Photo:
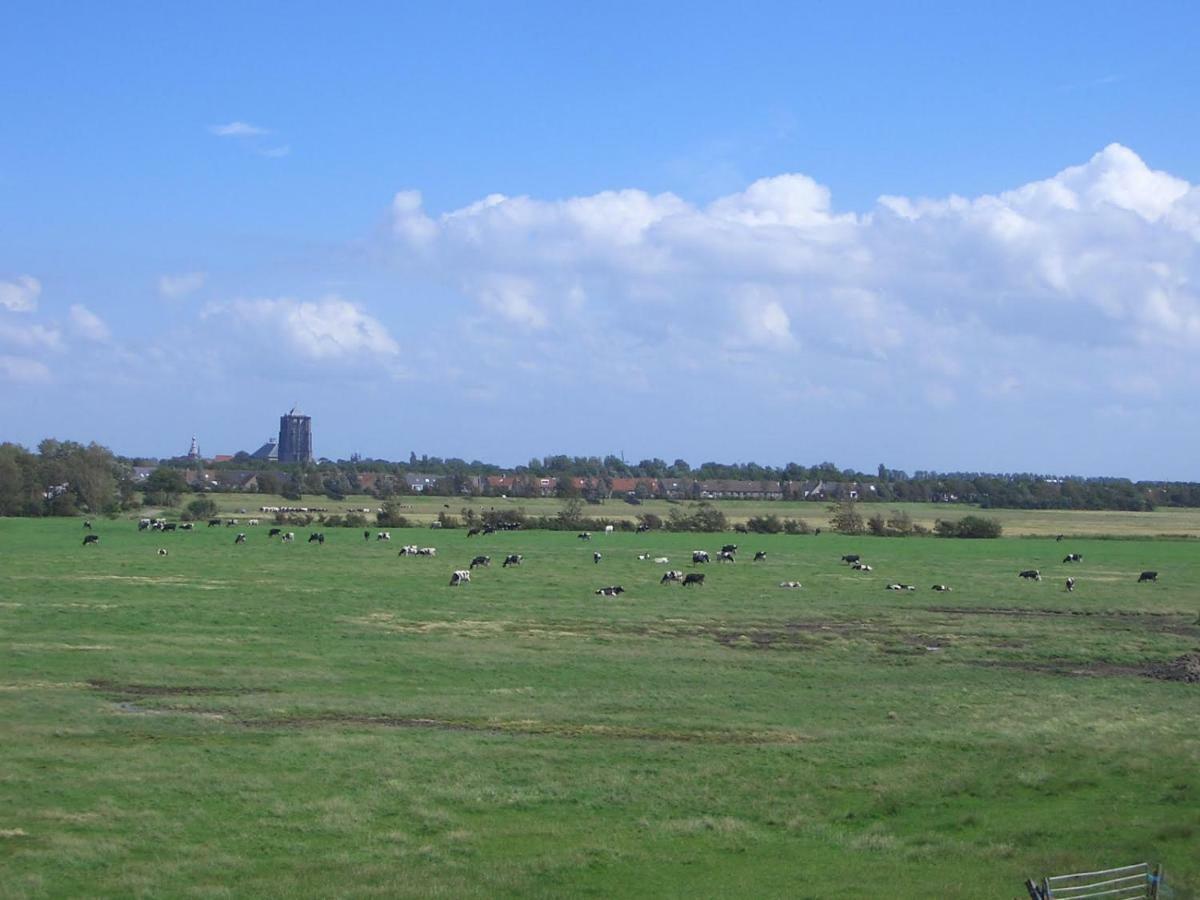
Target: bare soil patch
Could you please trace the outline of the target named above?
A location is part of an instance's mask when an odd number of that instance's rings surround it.
[[[1200,683],[1200,651],[1194,651],[1185,654],[1169,662],[1153,664],[1149,666],[1142,673],[1148,677],[1162,680],[1195,684]]]

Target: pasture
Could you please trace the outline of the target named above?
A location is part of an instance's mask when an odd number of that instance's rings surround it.
[[[858,509],[865,518],[877,512],[887,515],[894,509],[907,512],[915,523],[931,529],[938,518],[957,519],[969,514],[977,514],[1000,520],[1006,536],[1140,537],[1200,537],[1200,508],[1161,508],[1151,512],[993,509],[983,510],[969,504],[897,503],[863,504]],[[561,501],[553,498],[455,497],[413,495],[400,498],[403,514],[417,525],[429,525],[442,511],[458,517],[468,508],[480,513],[487,510],[523,510],[531,516],[555,516],[563,506]],[[259,506],[314,506],[327,509],[330,514],[369,510],[372,517],[381,504],[377,498],[358,494],[341,500],[306,496],[302,501],[290,501],[276,495],[236,494],[209,494],[224,514],[247,517],[257,515]],[[827,502],[757,500],[715,500],[731,525],[743,523],[752,516],[767,515],[805,520],[813,527],[827,528],[829,515]],[[611,499],[601,504],[583,506],[583,516],[635,523],[639,514],[654,513],[665,520],[673,506],[692,513],[697,503],[691,501],[648,500],[633,506],[620,499]]]
[[[468,538],[463,530],[391,529],[392,541],[363,540],[362,529],[326,529],[326,544],[306,544],[307,528],[288,546],[268,537],[266,516],[261,527],[139,534],[133,521],[96,521],[97,546],[82,547],[81,520],[0,520],[0,896],[366,896],[1019,897],[1025,877],[1144,860],[1164,862],[1174,898],[1196,897],[1200,879],[1200,684],[1183,681],[1185,655],[1200,651],[1200,556],[1194,541],[1025,538],[978,541],[790,536],[668,534],[511,532]],[[692,566],[691,549],[718,550],[725,541],[739,544],[737,563]],[[703,587],[658,584],[666,568],[705,572]],[[447,582],[478,553],[493,559],[458,588]],[[436,558],[398,556],[403,544],[437,546]],[[859,552],[874,571],[854,572],[838,559]],[[507,552],[525,555],[521,567],[500,568]],[[1031,566],[1044,572],[1040,583],[1016,578]],[[593,594],[608,584],[626,588],[618,598]],[[1143,569],[1158,570],[1158,583],[1137,584]],[[891,581],[914,584],[916,591],[886,591]],[[631,518],[641,508],[605,504]]]

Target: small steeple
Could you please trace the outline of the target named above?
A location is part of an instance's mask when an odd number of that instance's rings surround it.
[[[196,435],[192,435],[191,443],[187,458],[192,459],[200,459],[200,453],[198,447],[198,443]]]

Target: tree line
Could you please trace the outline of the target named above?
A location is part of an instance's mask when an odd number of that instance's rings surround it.
[[[1115,510],[1144,511],[1162,507],[1200,507],[1200,483],[1011,473],[940,473],[920,470],[911,474],[880,465],[874,474],[839,468],[827,461],[809,467],[794,462],[781,466],[706,462],[695,468],[684,460],[645,459],[631,465],[618,457],[555,455],[531,459],[527,465],[508,469],[485,462],[411,454],[406,462],[358,458],[301,465],[255,460],[243,454],[218,464],[177,459],[164,461],[119,457],[103,446],[47,438],[32,451],[14,443],[0,444],[0,516],[29,516],[113,513],[146,505],[176,506],[184,495],[200,491],[237,489],[235,482],[193,487],[188,468],[256,474],[253,491],[298,499],[306,495],[339,498],[367,491],[381,500],[412,493],[405,476],[417,473],[435,479],[423,491],[447,497],[480,493],[479,476],[503,474],[536,478],[558,477],[561,497],[578,494],[568,478],[589,478],[602,486],[617,478],[771,481],[793,486],[819,483],[858,486],[858,499],[866,504],[916,502],[972,504],[984,508]],[[876,533],[903,530],[903,524],[876,520]],[[134,466],[155,466],[148,478],[137,479]],[[603,491],[585,494],[585,500],[608,497]],[[368,491],[361,476],[370,474]]]

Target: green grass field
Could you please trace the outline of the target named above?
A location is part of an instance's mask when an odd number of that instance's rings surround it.
[[[0,520],[0,897],[126,896],[699,897],[1021,897],[1024,877],[1141,861],[1164,862],[1174,898],[1197,897],[1200,877],[1200,684],[1150,678],[1145,671],[1200,649],[1200,548],[1194,541],[1025,538],[988,541],[616,533],[580,543],[571,533],[513,532],[467,539],[464,531],[392,530],[392,542],[363,541],[361,530],[330,530],[324,546],[268,540],[266,519],[240,547],[226,527],[176,534],[138,533],[132,521],[96,521],[100,545],[83,548],[80,520]],[[1152,525],[1123,514],[1088,514],[1085,526],[1020,512],[1031,533],[1196,534],[1196,516],[1153,513]],[[691,570],[690,549],[717,550],[727,539],[742,547],[737,564],[709,564],[703,588],[658,585],[664,568]],[[482,552],[494,560],[464,587],[448,588],[449,574]],[[398,557],[404,543],[437,546],[437,559]],[[860,552],[875,571],[851,572],[838,558]],[[417,498],[413,513],[435,515],[444,499]],[[609,583],[627,588],[619,599],[592,594]],[[1016,578],[1028,566],[1046,573],[1040,584]],[[507,552],[525,554],[521,568],[499,567]],[[1136,584],[1141,569],[1159,570],[1159,584]],[[885,591],[889,580],[915,583],[915,592]],[[670,557],[669,566],[636,559],[639,552]],[[1063,565],[1066,551],[1083,553],[1083,563]],[[643,508],[605,504],[630,517]]]

